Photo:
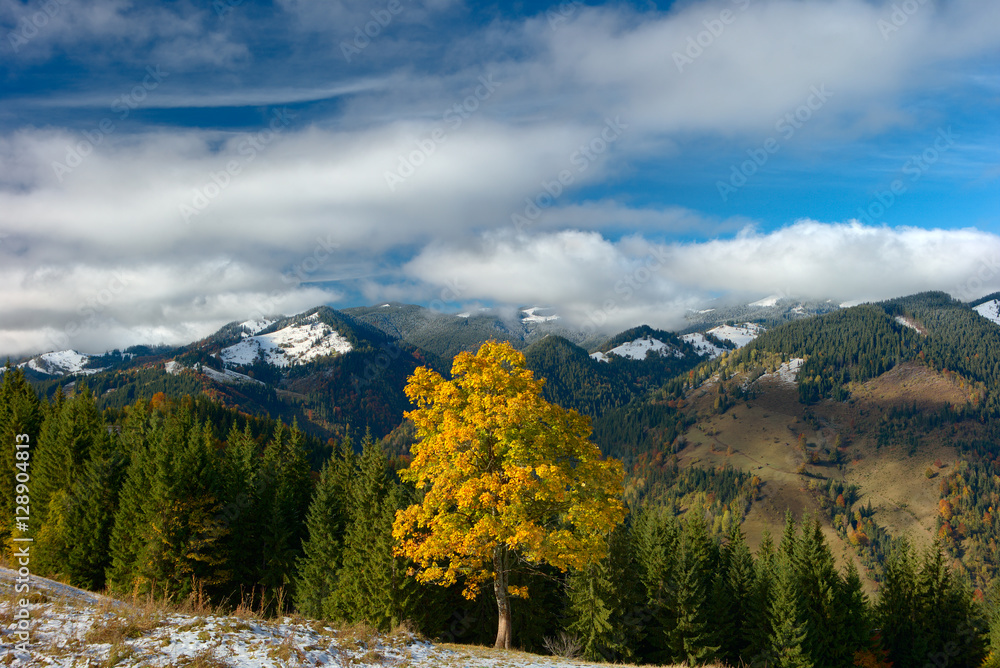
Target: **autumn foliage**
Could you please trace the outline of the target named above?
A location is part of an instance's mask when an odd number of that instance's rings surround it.
[[[429,368],[417,368],[405,390],[418,409],[406,414],[417,427],[418,441],[412,448],[412,463],[400,474],[423,492],[423,501],[398,512],[393,529],[399,555],[411,558],[419,567],[418,580],[443,584],[463,583],[465,596],[473,598],[487,582],[493,581],[501,611],[507,595],[526,596],[527,592],[505,585],[513,554],[530,563],[548,563],[561,569],[582,569],[607,554],[606,534],[624,519],[622,464],[603,459],[597,446],[590,441],[590,419],[545,401],[541,396],[543,382],[526,369],[524,356],[509,344],[490,341],[475,354],[461,353],[454,361],[451,381]]]

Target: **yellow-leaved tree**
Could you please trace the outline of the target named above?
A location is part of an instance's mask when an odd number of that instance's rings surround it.
[[[525,367],[525,357],[508,343],[488,341],[473,355],[464,351],[454,359],[451,381],[425,366],[414,370],[405,391],[417,409],[406,414],[416,425],[418,441],[412,448],[411,465],[399,473],[423,491],[422,502],[397,512],[393,530],[397,554],[414,560],[419,581],[447,585],[462,579],[466,598],[476,597],[482,585],[492,580],[500,617],[495,647],[511,648],[510,595],[526,597],[528,592],[508,584],[514,557],[536,564],[545,562],[563,570],[583,568],[605,555],[607,534],[624,519],[622,466],[617,460],[603,459],[598,447],[588,440],[591,430],[588,418],[550,403],[541,397],[543,382]]]

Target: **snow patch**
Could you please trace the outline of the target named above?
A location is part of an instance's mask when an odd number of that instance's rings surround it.
[[[684,357],[684,352],[657,339],[650,337],[644,337],[619,345],[606,353],[594,353],[590,355],[595,360],[609,362],[607,355],[613,355],[638,360],[645,360],[652,350],[664,355],[671,354],[679,359]]]
[[[776,305],[781,297],[778,295],[771,295],[755,302],[750,303],[749,306],[762,307],[771,307]]]
[[[90,356],[73,350],[64,350],[66,351],[51,352],[40,355],[17,366],[26,367],[40,373],[50,375],[93,374],[102,371],[102,368],[94,369],[83,369],[89,360]]]
[[[303,324],[291,325],[272,333],[247,337],[242,341],[221,351],[221,358],[225,363],[233,365],[249,365],[261,357],[266,363],[279,367],[286,367],[300,363],[308,362],[323,356],[346,353],[353,349],[350,342],[331,327],[319,321],[318,313],[313,313]]]
[[[263,318],[261,319],[252,319],[239,324],[245,331],[243,336],[252,336],[263,330],[275,322],[277,320]]]
[[[920,331],[918,327],[914,323],[914,322],[902,316],[896,316],[895,321],[900,324],[916,331],[919,333]]]
[[[171,375],[179,375],[186,367],[182,364],[174,360],[166,362],[164,367],[166,372]]]
[[[455,317],[465,318],[469,318],[471,314],[469,313],[471,312],[463,312],[455,315],[457,316]]]
[[[1000,325],[1000,300],[992,300],[976,306],[974,310],[982,316],[999,325]]]
[[[732,341],[738,347],[743,347],[752,341],[765,331],[763,327],[754,323],[743,323],[736,326],[722,325],[709,330],[707,332],[717,338]]]
[[[291,665],[318,666],[410,666],[417,668],[456,666],[467,668],[599,668],[596,664],[553,657],[453,645],[447,648],[406,635],[388,636],[375,634],[361,642],[325,623],[289,618],[263,620],[224,616],[164,613],[158,624],[122,639],[117,651],[107,642],[82,642],[87,633],[97,625],[113,623],[110,618],[131,618],[141,614],[129,604],[32,575],[30,589],[47,593],[44,602],[30,602],[31,636],[28,651],[17,650],[12,630],[4,628],[0,662],[15,668],[31,666],[57,667],[111,665],[110,656],[116,651],[115,665],[119,668],[131,668],[188,665],[225,665],[234,668],[281,668]],[[0,614],[14,615],[16,571],[0,567]],[[275,649],[287,644],[293,658],[291,662]]]
[[[206,366],[200,366],[200,371],[215,381],[227,384],[251,383],[255,383],[263,385],[263,383],[246,375],[227,369],[221,372]]]
[[[520,313],[525,314],[521,318],[522,322],[546,322],[559,319],[559,315],[539,315],[536,311],[545,311],[552,310],[545,307],[536,307],[538,306],[526,309],[522,309]]]
[[[703,333],[691,333],[680,336],[680,338],[692,345],[696,353],[701,356],[707,356],[712,359],[724,354],[728,351],[710,342]]]

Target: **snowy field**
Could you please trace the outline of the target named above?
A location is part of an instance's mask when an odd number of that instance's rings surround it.
[[[995,323],[1000,324],[1000,300],[992,300],[974,307],[974,310],[984,317],[985,317]]]
[[[161,667],[218,668],[270,668],[331,666],[381,667],[528,668],[568,668],[604,665],[517,652],[503,652],[481,647],[432,644],[408,633],[378,634],[358,627],[336,628],[326,623],[296,618],[268,621],[252,616],[230,616],[176,612],[156,605],[133,605],[40,578],[32,578],[28,651],[17,648],[15,605],[20,595],[13,592],[15,572],[0,567],[0,666],[19,668],[48,666],[61,668],[111,666],[119,668]]]
[[[640,360],[646,359],[651,351],[655,351],[663,355],[673,354],[676,358],[683,358],[685,353],[655,338],[649,337],[644,337],[620,345],[610,350],[606,353],[600,352],[591,353],[590,357],[599,361],[609,362],[608,356],[613,354],[625,358]]]
[[[322,356],[338,353],[342,354],[350,351],[352,347],[349,341],[327,325],[319,321],[317,313],[307,318],[305,323],[298,325],[292,325],[268,334],[248,336],[240,342],[221,351],[221,357],[224,362],[235,365],[250,365],[260,356],[269,364],[279,367],[286,367],[298,363],[307,362]]]

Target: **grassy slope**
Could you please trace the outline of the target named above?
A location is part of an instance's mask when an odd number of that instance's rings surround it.
[[[894,535],[908,534],[919,544],[929,544],[936,529],[939,480],[925,477],[925,470],[939,460],[949,466],[955,462],[958,452],[950,445],[952,426],[917,435],[922,443],[911,456],[909,446],[899,441],[877,449],[875,434],[881,417],[892,407],[916,405],[933,411],[945,403],[963,405],[968,392],[940,374],[915,362],[905,363],[874,379],[851,386],[852,402],[823,401],[809,408],[799,402],[796,386],[767,375],[756,382],[757,398],[736,404],[721,416],[711,412],[718,386],[711,381],[690,393],[685,411],[697,415],[700,421],[685,434],[688,444],[679,455],[680,464],[714,466],[726,463],[759,476],[764,482],[761,499],[754,503],[744,525],[751,546],[757,546],[765,528],[777,539],[783,527],[786,508],[797,516],[804,512],[819,513],[819,505],[806,488],[811,478],[798,472],[799,465],[816,477],[841,479],[860,487],[863,505],[869,501],[876,510],[876,520]],[[832,448],[838,433],[847,445],[841,449],[844,466],[808,464],[796,445],[800,433],[811,446]],[[827,537],[841,563],[853,558],[863,573],[854,551],[824,519]],[[964,422],[954,429],[975,433],[979,425]]]

